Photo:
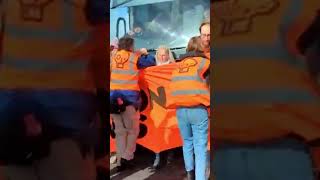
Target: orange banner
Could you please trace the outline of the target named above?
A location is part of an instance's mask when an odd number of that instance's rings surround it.
[[[142,100],[142,105],[140,109],[141,113],[140,118],[140,131],[137,143],[157,153],[166,150],[182,146],[182,141],[179,130],[176,117],[176,109],[166,109],[166,101],[170,97],[167,92],[168,85],[171,79],[171,74],[173,69],[177,67],[177,64],[170,64],[168,65],[150,67],[146,69],[140,73],[140,84]],[[113,153],[116,149],[115,142],[113,134],[110,138],[110,149]]]

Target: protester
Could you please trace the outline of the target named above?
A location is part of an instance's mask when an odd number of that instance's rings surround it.
[[[208,72],[210,64],[210,60],[201,52],[202,48],[201,47],[199,37],[193,37],[189,42],[187,49],[187,53],[183,56],[178,68],[172,73],[172,80],[169,87],[172,98],[168,102],[168,108],[177,108],[177,114],[178,123],[183,142],[183,153],[186,171],[187,171],[187,180],[204,180],[208,178],[206,177],[207,163],[208,125],[208,114],[207,109],[210,105],[210,95],[209,88],[205,82]]]
[[[117,156],[117,170],[122,171],[133,164],[134,154],[136,147],[136,142],[139,132],[139,120],[140,116],[139,109],[141,105],[140,88],[138,83],[139,75],[139,69],[145,68],[151,65],[148,59],[140,58],[139,54],[134,53],[134,39],[128,37],[124,37],[119,40],[118,50],[111,60],[111,71],[110,94],[111,115],[115,125]]]
[[[167,64],[174,63],[175,61],[171,52],[169,48],[165,46],[161,45],[162,46],[159,46],[156,52],[156,65],[159,66]],[[155,169],[159,169],[160,167],[161,162],[161,158],[160,153],[155,153],[155,159],[152,168]],[[169,151],[167,154],[167,164],[170,164],[173,158],[174,153],[172,152],[174,151],[170,150]]]
[[[289,46],[295,47],[296,38],[307,28],[308,21],[313,18],[319,8],[319,1],[315,0],[297,2],[293,1],[266,1],[248,5],[246,0],[238,0],[236,6],[241,4],[241,9],[249,9],[253,12],[262,11],[267,12],[253,23],[243,28],[236,26],[215,31],[215,48],[219,49],[217,53],[218,59],[214,65],[220,70],[216,72],[214,90],[216,95],[215,119],[217,119],[213,125],[214,137],[214,151],[213,166],[217,179],[236,179],[241,180],[254,179],[279,180],[277,179],[314,180],[313,164],[308,143],[312,140],[319,139],[319,113],[315,110],[319,108],[319,98],[316,88],[311,85],[303,59],[290,51]],[[224,12],[219,10],[230,7],[226,1],[214,2],[212,11],[214,15],[213,27],[219,27],[223,23],[215,20],[224,16]],[[298,9],[293,8],[288,11],[277,11],[281,9],[296,6],[302,7]],[[234,12],[233,19],[238,19],[244,16]],[[286,19],[289,11],[293,18],[292,20]],[[274,28],[269,28],[271,23]],[[316,39],[316,34],[311,39]],[[279,15],[274,16],[275,12]]]

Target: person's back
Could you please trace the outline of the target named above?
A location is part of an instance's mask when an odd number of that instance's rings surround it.
[[[295,41],[296,37],[287,37],[296,20],[302,21],[304,17],[309,17],[315,14],[315,8],[319,8],[316,1],[275,1],[271,0],[247,2],[249,1],[224,1],[213,3],[213,17],[215,46],[214,51],[215,63],[217,67],[214,80],[214,89],[216,109],[215,116],[216,121],[213,126],[217,143],[214,165],[216,168],[220,163],[231,162],[216,171],[217,179],[223,179],[228,176],[222,172],[229,171],[230,179],[261,179],[272,176],[279,179],[313,179],[311,161],[305,151],[306,145],[295,138],[286,138],[293,133],[309,141],[319,137],[319,129],[313,122],[313,118],[307,119],[301,117],[305,116],[317,118],[317,114],[309,109],[318,108],[318,98],[313,92],[312,88],[306,79],[306,70],[302,61],[289,51],[288,40]],[[254,163],[248,165],[251,159],[269,165],[261,167]],[[286,147],[286,149],[298,148],[301,150],[291,153],[281,147]],[[290,172],[291,176],[283,172],[289,172],[293,168],[302,169],[298,172]],[[289,162],[293,161],[305,162],[299,165]],[[239,176],[238,172],[253,172]],[[240,160],[244,152],[247,158]],[[232,159],[230,153],[236,154]],[[241,19],[241,21],[232,21],[235,19]],[[237,173],[231,170],[237,168]],[[275,158],[279,161],[272,162]]]
[[[185,167],[187,174],[187,179],[190,180],[199,179],[203,180],[207,178],[206,173],[208,164],[207,159],[208,131],[209,125],[207,108],[210,106],[210,92],[208,84],[206,82],[206,76],[209,76],[210,61],[204,54],[200,52],[201,50],[199,37],[192,37],[189,42],[186,53],[178,64],[177,68],[173,70],[171,81],[168,87],[170,96],[167,101],[166,106],[169,109],[176,109],[176,114],[181,137],[183,140],[183,152]]]
[[[207,58],[206,55],[201,52],[194,51],[190,51],[180,57],[179,68],[172,73],[173,79],[169,87],[171,94],[172,99],[168,100],[168,105],[167,103],[168,108],[190,106],[195,106],[202,105],[208,108],[210,104],[210,100],[209,89],[207,82],[206,84],[206,79],[208,75],[209,69],[203,67],[207,67],[210,62]],[[190,80],[190,82],[187,81]]]
[[[304,77],[306,72],[303,60],[299,59],[289,51],[286,45],[286,36],[294,19],[284,18],[287,13],[299,13],[299,10],[294,10],[295,1],[290,1],[287,3],[278,3],[275,1],[266,1],[265,3],[269,2],[269,9],[271,12],[264,15],[258,15],[252,16],[258,19],[265,18],[269,21],[275,21],[279,23],[271,23],[270,31],[264,31],[263,27],[266,22],[258,21],[250,27],[244,28],[236,23],[228,22],[224,22],[224,12],[218,10],[218,9],[228,5],[229,1],[218,3],[214,6],[217,10],[214,17],[218,20],[213,22],[217,28],[215,40],[217,45],[215,49],[215,58],[219,67],[217,70],[217,76],[215,80],[215,92],[220,98],[216,99],[218,107],[216,116],[219,116],[226,121],[219,121],[217,125],[224,123],[231,125],[236,122],[229,122],[238,119],[239,115],[245,119],[258,119],[262,122],[261,113],[266,120],[277,114],[272,106],[276,103],[302,103],[314,101],[315,96],[312,93],[312,89],[305,80]],[[266,127],[261,123],[261,128],[257,128],[252,131],[247,131],[244,126],[243,133],[247,135],[240,140],[246,141],[257,140],[250,138],[266,139],[285,134],[288,132],[279,129],[274,131],[270,130],[266,131],[260,131]],[[227,113],[219,112],[233,103],[247,103],[247,105],[237,108],[229,108]],[[228,134],[220,134],[220,128],[216,128],[216,136],[226,137]],[[231,30],[223,28],[227,23],[231,23]],[[263,2],[252,4],[252,8],[256,8],[259,4],[262,6]],[[231,72],[237,76],[228,76],[228,72]],[[276,12],[280,12],[283,16],[276,15]],[[237,94],[240,90],[242,94]],[[271,134],[262,134],[268,132]],[[229,134],[231,138],[234,135]],[[241,5],[241,1],[237,2]],[[254,97],[251,93],[255,93]],[[254,107],[254,112],[251,111]],[[267,12],[268,8],[264,10]],[[235,38],[230,39],[231,36]],[[235,15],[235,18],[239,16]]]
[[[136,146],[136,142],[139,132],[139,122],[140,112],[139,112],[141,105],[140,88],[138,83],[139,79],[139,69],[142,69],[154,64],[149,62],[149,58],[142,58],[137,54],[133,52],[134,40],[129,37],[122,37],[119,41],[118,50],[111,60],[111,69],[110,92],[110,100],[111,114],[115,127],[117,151],[117,171],[124,171],[131,163],[133,159]]]

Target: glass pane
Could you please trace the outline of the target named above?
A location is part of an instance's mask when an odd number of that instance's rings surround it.
[[[164,2],[130,7],[133,17],[130,23],[131,30],[133,35],[135,39],[136,48],[140,48],[145,47],[149,49],[155,49],[160,45],[164,45],[168,46],[172,48],[182,47],[186,47],[188,40],[193,36],[199,35],[198,27],[204,20],[210,16],[209,10],[210,6],[210,0],[175,0],[177,1]]]

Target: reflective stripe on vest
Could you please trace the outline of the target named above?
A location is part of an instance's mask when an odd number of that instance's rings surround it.
[[[75,11],[70,3],[64,2],[62,9],[63,13],[61,17],[62,24],[61,29],[58,30],[41,27],[34,28],[15,26],[17,25],[7,24],[5,26],[5,32],[4,36],[6,36],[18,39],[37,40],[42,40],[50,42],[50,40],[60,40],[64,42],[69,42],[77,44],[86,40],[89,36],[89,32],[79,32],[74,29],[76,28],[75,21]],[[70,59],[64,58],[55,60],[48,57],[48,59],[29,59],[17,57],[13,57],[9,54],[5,54],[2,63],[3,65],[8,67],[17,69],[38,70],[44,71],[42,70],[58,71],[67,70],[86,71],[88,64],[88,60],[84,58],[74,58]],[[52,47],[53,52],[55,47]]]
[[[129,68],[128,70],[118,69],[114,69],[113,68],[112,73],[116,74],[131,75],[136,75],[137,73],[134,69],[134,64],[135,66],[134,59],[134,55],[132,52],[129,58]],[[115,84],[138,84],[138,80],[118,80],[112,79],[111,82]]]
[[[191,89],[193,90],[181,90],[173,91],[170,93],[174,96],[183,95],[202,94],[209,94],[209,92],[205,90],[195,89]],[[197,81],[203,83],[205,83],[206,80],[200,78],[198,74],[197,74],[193,76],[176,76],[172,78],[172,82],[176,82],[180,81],[191,80]],[[205,63],[205,59],[203,58],[202,58],[199,66],[197,72],[199,73],[204,67]]]
[[[197,94],[206,95],[210,95],[209,91],[205,90],[176,90],[178,91],[173,91],[172,94],[173,96],[184,95],[192,95]]]

